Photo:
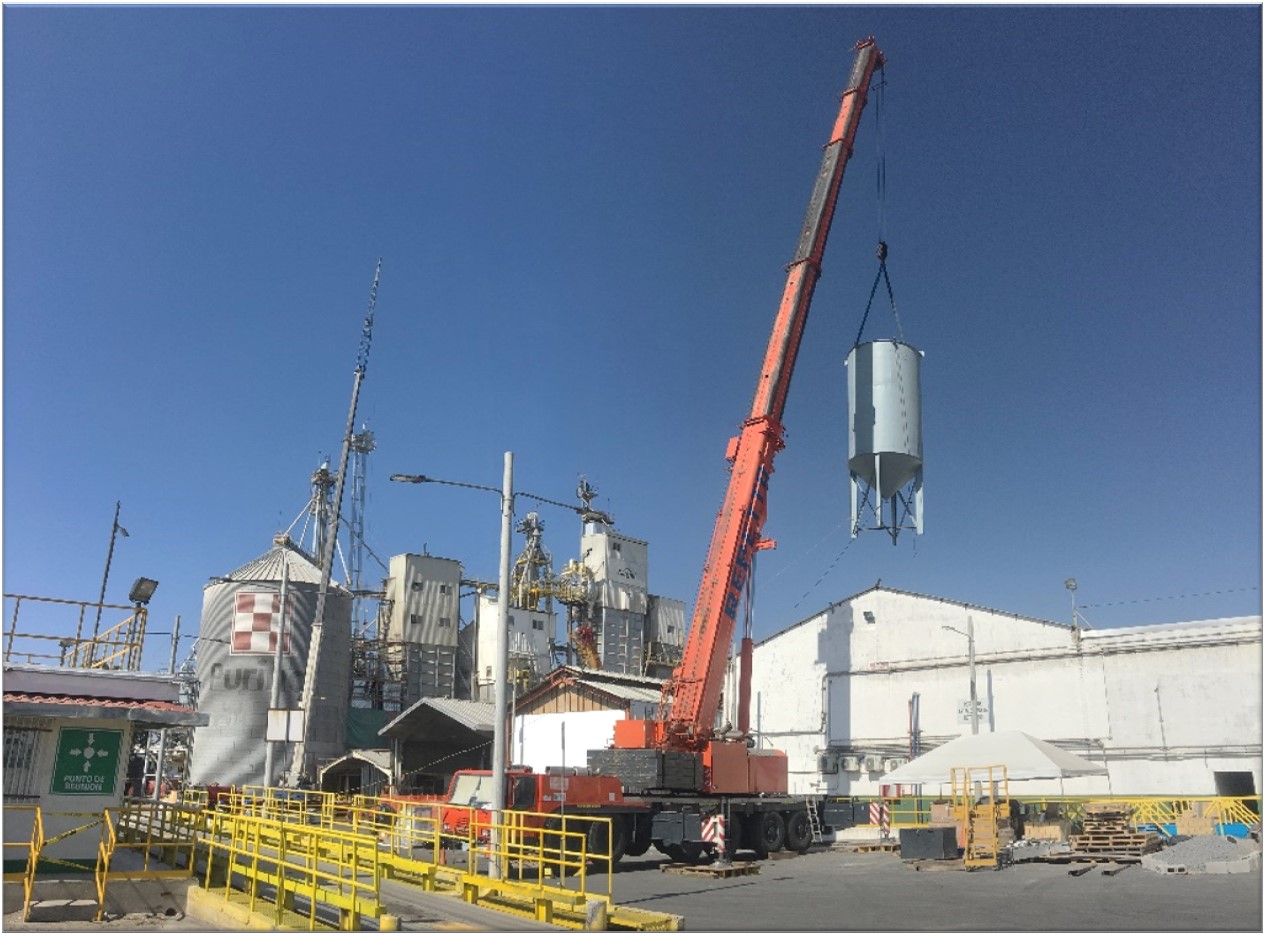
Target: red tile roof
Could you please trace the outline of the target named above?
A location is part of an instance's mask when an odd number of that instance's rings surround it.
[[[175,703],[149,699],[145,700],[47,694],[3,692],[3,700],[4,704],[17,703],[55,704],[61,705],[106,708],[117,708],[153,712],[168,712],[180,714],[195,714],[194,710]]]

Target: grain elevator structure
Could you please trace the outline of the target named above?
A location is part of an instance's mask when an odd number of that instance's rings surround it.
[[[649,593],[649,551],[647,542],[617,532],[610,516],[591,507],[596,491],[582,480],[577,494],[585,506],[576,510],[581,515],[580,556],[556,571],[543,539],[544,523],[535,512],[527,513],[516,529],[527,539],[514,564],[508,612],[509,680],[519,695],[540,683],[556,666],[567,665],[628,675],[666,678],[681,658],[686,626],[684,602]],[[476,589],[474,623],[461,633],[462,682],[467,671],[473,700],[490,700],[494,689],[496,626],[500,596],[492,585],[470,582]]]
[[[425,697],[453,697],[455,693],[460,607],[461,565],[457,560],[407,553],[392,556],[389,563],[389,577],[385,580],[383,614],[386,620],[385,640],[399,664],[398,705],[405,707]]]

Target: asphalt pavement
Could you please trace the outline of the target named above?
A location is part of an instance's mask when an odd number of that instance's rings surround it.
[[[661,872],[660,865],[667,862],[653,850],[642,858],[626,859],[615,875],[613,896],[618,904],[682,915],[686,931],[1262,931],[1262,874],[1186,875],[1160,874],[1133,864],[1111,877],[1097,869],[1072,878],[1068,871],[1085,865],[1039,863],[1019,864],[998,870],[914,871],[894,854],[815,850],[804,855],[765,860],[756,875],[715,879]],[[591,880],[593,889],[604,888],[603,876]]]

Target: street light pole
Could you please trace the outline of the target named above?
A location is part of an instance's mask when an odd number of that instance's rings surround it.
[[[1073,637],[1074,643],[1079,651],[1081,637],[1076,598],[1077,582],[1075,578],[1066,578],[1064,584],[1070,594],[1072,606],[1072,615]]]
[[[969,697],[971,718],[972,734],[977,735],[979,731],[979,708],[977,694],[974,629],[972,616],[968,615],[966,633],[948,625],[942,625],[943,630],[951,631],[966,637],[968,641]]]
[[[506,452],[504,456],[503,484],[500,490],[487,486],[443,480],[423,475],[392,474],[390,480],[403,483],[436,483],[499,492],[501,499],[501,513],[500,560],[494,653],[492,786],[490,816],[491,826],[489,838],[493,858],[490,863],[489,874],[495,878],[504,876],[499,847],[499,833],[496,826],[500,823],[506,797],[507,740],[508,702],[509,612],[511,576],[511,554],[514,504],[513,475],[513,452]],[[522,494],[534,499],[556,503],[530,494]],[[568,504],[557,504],[572,509]]]
[[[490,839],[493,857],[490,875],[497,879],[502,876],[498,829],[506,799],[507,736],[508,704],[507,694],[509,643],[508,637],[511,567],[512,524],[514,508],[513,479],[513,452],[505,452],[503,482],[501,496],[502,512],[497,620],[494,645],[495,659],[493,706],[494,728],[492,766],[492,802]]]
[[[288,599],[288,554],[282,551],[282,576],[280,590],[280,606],[279,629],[273,657],[270,697],[270,713],[280,709],[282,657],[286,630],[286,610]],[[287,709],[285,721],[286,731],[283,741],[267,740],[265,750],[264,785],[271,787],[277,782],[274,775],[275,761],[275,750],[278,743],[287,743],[290,738],[290,714]]]
[[[979,731],[979,710],[977,692],[974,633],[973,626],[973,617],[968,615],[967,628],[970,695],[972,734],[977,735]]]

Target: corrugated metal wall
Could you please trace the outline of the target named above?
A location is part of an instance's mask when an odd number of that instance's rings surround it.
[[[391,557],[386,592],[390,605],[388,640],[406,643],[405,661],[406,706],[424,697],[452,697],[455,690],[460,607],[460,563],[454,560],[414,554],[399,554]]]

